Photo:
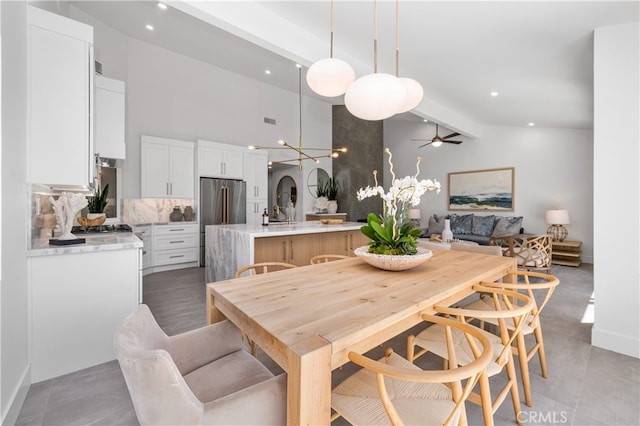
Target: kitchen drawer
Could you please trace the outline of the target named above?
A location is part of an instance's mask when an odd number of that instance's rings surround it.
[[[154,262],[153,260],[154,267],[165,265],[180,264],[178,263],[197,262],[198,260],[198,247],[169,250],[162,250],[160,251],[154,250]]]
[[[180,249],[185,248],[198,247],[198,233],[187,234],[181,233],[177,233],[172,235],[155,235],[153,238],[154,243],[153,244],[154,251],[169,249]]]
[[[161,225],[153,226],[153,235],[156,236],[166,235],[187,234],[196,234],[199,232],[198,228],[198,224],[193,223],[191,224]]]

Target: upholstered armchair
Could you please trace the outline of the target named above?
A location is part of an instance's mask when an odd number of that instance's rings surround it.
[[[146,305],[139,305],[115,333],[115,350],[140,424],[194,425],[199,424],[286,424],[286,374],[275,376],[243,348],[241,332],[228,320],[170,337],[162,331]]]

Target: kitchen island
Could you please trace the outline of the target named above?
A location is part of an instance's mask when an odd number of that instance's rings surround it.
[[[50,246],[47,238],[33,240],[27,254],[27,262],[29,270],[31,333],[31,380],[35,383],[109,361],[114,359],[113,338],[117,327],[141,300],[142,295],[141,260],[142,241],[131,232],[82,235],[86,243],[64,246]]]
[[[285,222],[271,224],[267,226],[242,224],[226,225],[210,225],[206,227],[205,235],[206,247],[205,254],[206,282],[212,282],[231,279],[239,268],[254,263],[272,261],[291,263],[298,266],[308,265],[311,257],[320,254],[338,254],[352,256],[355,248],[366,245],[369,240],[361,232],[362,223],[351,222],[329,225],[323,224],[319,221],[306,221],[289,224]]]

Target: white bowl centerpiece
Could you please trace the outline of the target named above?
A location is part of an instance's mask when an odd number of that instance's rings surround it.
[[[367,225],[361,227],[361,232],[371,239],[367,247],[361,247],[355,250],[355,254],[374,266],[388,270],[405,270],[418,265],[432,256],[431,251],[417,247],[417,239],[423,232],[408,219],[408,210],[419,205],[421,196],[427,192],[435,190],[439,193],[441,186],[437,180],[426,179],[418,180],[419,166],[422,159],[418,156],[416,167],[417,171],[415,175],[397,179],[393,170],[392,153],[388,148],[384,150],[389,157],[388,161],[392,178],[392,185],[387,193],[378,185],[376,169],[373,171],[375,186],[362,188],[356,193],[359,201],[376,195],[383,199],[383,211],[380,216],[370,212],[367,217]],[[394,261],[399,265],[393,266]]]

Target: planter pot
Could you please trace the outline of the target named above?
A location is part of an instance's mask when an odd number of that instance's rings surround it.
[[[335,214],[336,213],[338,208],[338,204],[336,200],[329,200],[328,203],[327,209],[327,213],[331,214]]]
[[[368,246],[363,246],[354,250],[354,254],[364,260],[364,261],[377,268],[390,271],[401,271],[410,269],[420,265],[432,257],[432,253],[430,250],[419,247],[417,248],[418,253],[414,255],[384,255],[368,253]]]
[[[104,217],[106,220],[106,213],[87,213],[87,219],[92,220],[93,220]]]

